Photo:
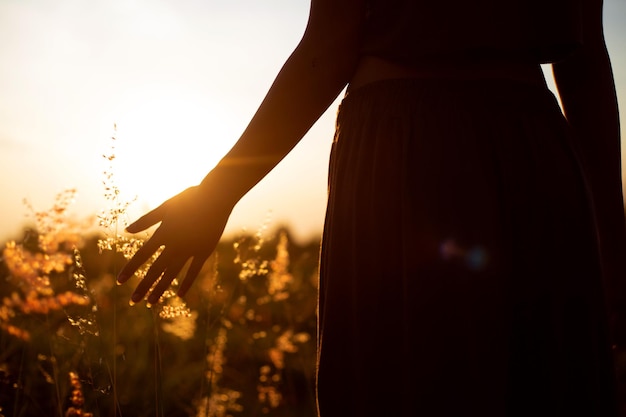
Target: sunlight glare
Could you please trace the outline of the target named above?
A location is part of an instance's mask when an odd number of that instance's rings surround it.
[[[152,209],[168,198],[188,187],[199,183],[209,171],[229,149],[237,138],[236,131],[240,129],[224,115],[219,113],[219,109],[205,97],[188,92],[144,89],[126,97],[115,119],[117,127],[114,153],[115,157],[113,169],[115,180],[122,192],[128,196],[136,196],[140,205]],[[109,139],[108,148],[105,154],[111,152]]]

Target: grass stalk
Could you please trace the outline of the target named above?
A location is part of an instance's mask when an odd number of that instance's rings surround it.
[[[159,340],[158,323],[158,313],[154,310],[153,313],[154,345],[154,360],[155,386],[155,412],[156,416],[164,416],[164,405],[162,399],[162,371],[161,352]]]
[[[59,413],[59,417],[63,417],[62,402],[59,384],[59,377],[57,364],[53,349],[52,342],[53,339],[49,321],[49,316],[50,315],[46,314],[46,324],[48,332],[51,335],[48,338],[49,350],[50,354],[49,358],[52,368],[52,376],[54,383],[58,413]]]

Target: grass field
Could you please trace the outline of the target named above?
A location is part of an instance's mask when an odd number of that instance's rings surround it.
[[[221,243],[184,302],[168,292],[160,305],[148,309],[143,302],[131,307],[128,302],[133,285],[115,286],[115,276],[135,242],[123,236],[83,235],[80,224],[64,218],[71,193],[60,194],[53,209],[38,214],[39,230],[27,230],[22,241],[6,243],[3,251],[0,320],[0,404],[3,416],[149,416],[314,415],[314,386],[318,241],[302,246],[292,244],[287,230],[265,231]]]

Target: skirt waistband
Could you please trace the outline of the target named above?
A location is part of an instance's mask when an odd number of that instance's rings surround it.
[[[380,81],[388,79],[414,79],[437,80],[457,80],[461,81],[482,80],[509,80],[537,86],[546,86],[545,78],[540,65],[525,63],[505,61],[458,62],[450,63],[426,62],[418,66],[405,66],[375,57],[367,56],[361,58],[354,75],[349,84],[347,91],[350,92],[372,82]]]

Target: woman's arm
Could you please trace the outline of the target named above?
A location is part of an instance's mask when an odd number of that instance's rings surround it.
[[[148,296],[148,302],[154,304],[187,262],[192,259],[189,269],[179,291],[179,295],[184,295],[217,244],[233,206],[289,153],[348,83],[357,65],[360,30],[364,13],[362,0],[312,0],[308,24],[302,39],[282,68],[253,118],[235,145],[197,187],[193,187],[167,201],[129,226],[127,231],[134,233],[161,222],[154,234],[125,266],[118,277],[118,282],[123,283],[163,245],[163,252],[153,264],[131,297],[133,303],[143,299],[155,282],[160,281]]]
[[[272,169],[298,142],[323,113],[347,84],[356,69],[358,54],[360,28],[363,14],[362,0],[313,0],[305,35],[284,65],[256,113],[239,140],[203,182],[228,181],[233,198],[239,199]]]
[[[626,228],[624,224],[624,212],[621,175],[620,131],[617,100],[610,60],[604,41],[602,18],[602,0],[583,0],[583,47],[574,55],[564,61],[553,64],[553,72],[566,118],[575,131],[577,146],[581,152],[594,201],[604,270],[613,292],[612,297],[626,301],[626,272],[624,262],[626,258]]]

